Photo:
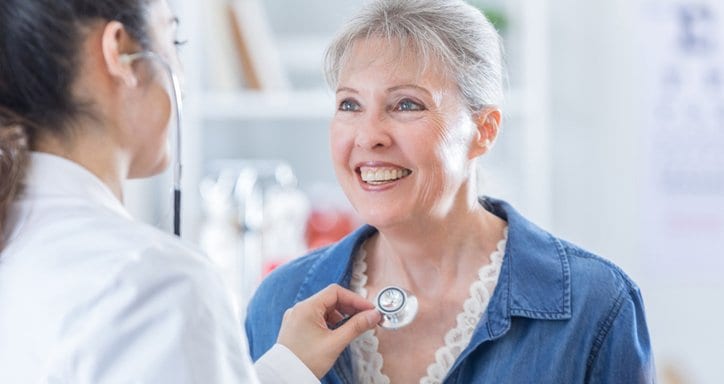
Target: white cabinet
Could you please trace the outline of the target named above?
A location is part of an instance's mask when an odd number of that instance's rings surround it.
[[[183,227],[184,238],[196,241],[202,216],[198,186],[208,161],[217,158],[283,158],[293,166],[303,188],[319,182],[334,184],[335,180],[329,159],[327,128],[334,107],[332,94],[323,83],[322,58],[324,48],[335,32],[363,2],[350,0],[331,2],[320,0],[295,1],[271,0],[259,1],[265,8],[273,41],[292,85],[291,90],[266,93],[244,91],[238,84],[238,60],[231,46],[227,18],[222,10],[226,1],[173,0],[172,5],[181,19],[181,37],[189,40],[182,50],[186,89],[183,143]],[[510,200],[520,209],[544,226],[550,225],[550,199],[547,112],[547,34],[545,1],[477,1],[502,10],[507,19],[505,35],[510,88],[508,93],[500,139],[489,156],[481,160],[488,183],[483,192]],[[148,216],[148,204],[138,204],[149,196],[137,191],[128,198],[131,208]],[[155,186],[150,188],[164,188],[166,183],[155,181]]]

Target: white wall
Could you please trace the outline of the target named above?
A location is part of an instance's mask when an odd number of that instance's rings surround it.
[[[553,179],[553,226],[556,233],[612,260],[624,268],[642,288],[658,367],[661,371],[673,365],[688,383],[720,383],[724,378],[724,368],[721,364],[721,348],[724,344],[724,333],[719,321],[724,315],[720,298],[724,290],[724,284],[709,278],[696,279],[702,273],[687,263],[687,254],[681,254],[680,266],[662,275],[654,260],[642,256],[646,247],[642,225],[642,173],[646,171],[644,151],[646,137],[642,99],[647,91],[639,77],[646,58],[637,50],[641,1],[618,0],[579,1],[575,0],[550,0],[550,77],[551,139]]]

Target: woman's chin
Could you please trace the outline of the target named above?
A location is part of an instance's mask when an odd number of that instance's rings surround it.
[[[375,211],[359,212],[358,210],[360,216],[364,222],[380,230],[388,229],[400,226],[405,224],[405,221],[400,213],[396,213],[391,211],[383,212]]]

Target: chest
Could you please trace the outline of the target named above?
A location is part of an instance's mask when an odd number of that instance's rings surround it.
[[[438,279],[432,287],[418,288],[417,299],[419,306],[417,315],[412,323],[402,328],[391,330],[379,327],[357,339],[351,346],[353,363],[357,382],[372,383],[441,383],[458,357],[468,344],[486,308],[497,281],[504,250],[502,246],[490,256],[490,262],[477,269],[467,269],[455,279]],[[371,279],[367,275],[366,253],[361,251],[355,261],[350,286],[354,291],[367,298],[374,297],[388,282],[375,278],[375,268],[370,268]]]
[[[457,311],[451,311],[444,308],[431,308],[427,306],[426,310],[421,310],[412,324],[402,329],[394,330],[377,329],[378,351],[383,360],[382,372],[389,378],[391,383],[418,383],[420,379],[428,375],[428,369],[436,363],[441,355],[448,355],[447,349],[455,346],[446,342],[446,336],[455,329]],[[451,303],[450,307],[457,307]],[[459,342],[464,342],[462,337]]]
[[[391,330],[379,327],[373,333],[369,332],[353,343],[352,348],[355,357],[358,376],[358,382],[373,383],[440,383],[461,353],[469,343],[473,333],[477,326],[485,308],[485,303],[470,298],[466,299],[452,291],[450,296],[435,300],[430,298],[419,298],[419,309],[414,321],[409,325],[399,329]]]

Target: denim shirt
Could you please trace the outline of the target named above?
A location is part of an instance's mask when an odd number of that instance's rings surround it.
[[[444,383],[606,383],[619,384],[655,382],[654,365],[640,290],[623,271],[608,261],[551,235],[525,219],[506,202],[482,197],[479,202],[489,211],[508,223],[508,240],[498,282],[485,313],[479,322],[468,346],[463,350],[446,376]],[[279,268],[266,278],[256,292],[248,307],[246,328],[252,359],[256,360],[275,343],[284,311],[332,283],[349,286],[354,255],[364,241],[377,232],[371,226],[363,226],[334,245],[314,251]],[[346,349],[329,372],[321,383],[355,383],[350,351]]]

